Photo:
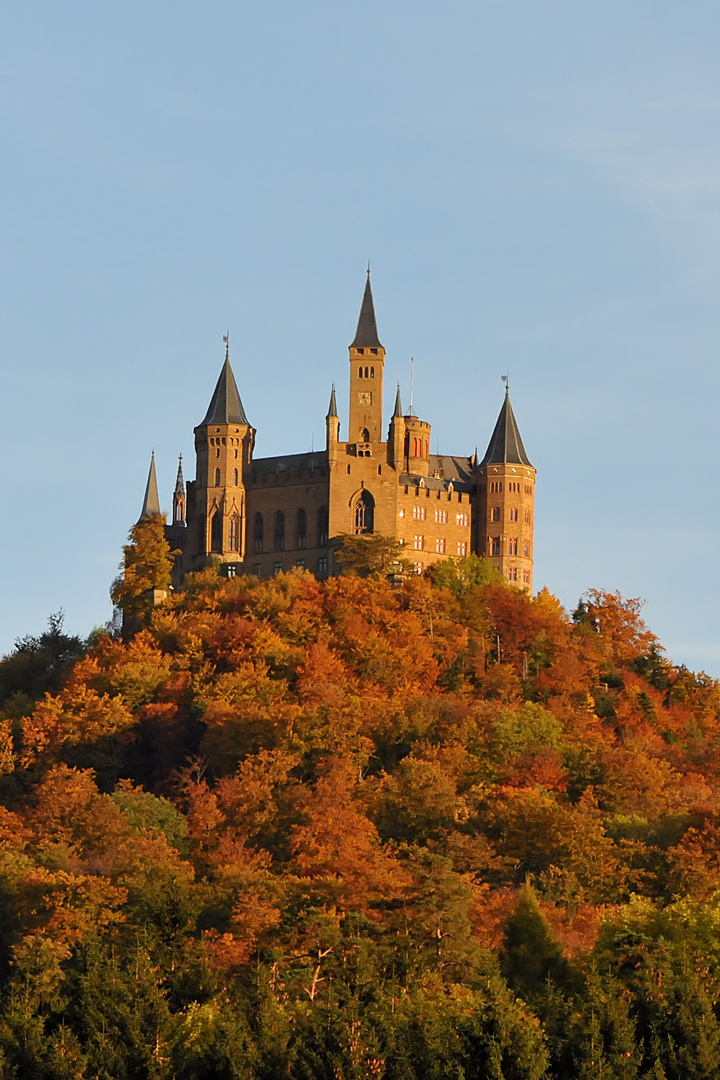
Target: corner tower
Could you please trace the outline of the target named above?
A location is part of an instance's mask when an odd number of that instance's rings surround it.
[[[475,543],[477,552],[486,556],[511,584],[532,591],[533,581],[534,503],[536,471],[530,462],[522,441],[506,387],[505,398],[485,455],[476,468],[477,502],[478,508]]]
[[[246,535],[246,479],[254,445],[255,431],[247,420],[229,359],[229,342],[226,336],[225,361],[204,419],[195,429],[196,479],[193,488],[192,536],[190,542],[195,564],[201,563],[210,556],[224,561],[241,561],[245,558]]]
[[[349,421],[347,439],[348,443],[375,444],[382,442],[383,375],[384,371],[385,350],[379,341],[370,278],[369,268],[355,337],[349,348],[350,372],[350,382]]]

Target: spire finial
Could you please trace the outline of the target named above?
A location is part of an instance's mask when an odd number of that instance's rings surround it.
[[[501,376],[501,379],[505,386],[505,392],[507,397],[509,394],[509,373],[505,373],[507,374]]]
[[[229,362],[229,329],[223,337],[223,341],[226,345],[225,356],[225,360]]]
[[[367,275],[368,279],[369,279],[371,271],[370,262],[369,258],[368,260],[367,271]]]
[[[409,404],[410,412],[410,416],[414,415],[413,410],[414,386],[414,357],[410,357],[410,400]]]

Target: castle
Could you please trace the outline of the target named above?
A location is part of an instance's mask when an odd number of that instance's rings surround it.
[[[335,572],[332,539],[340,534],[382,533],[401,542],[418,573],[436,561],[473,552],[484,556],[514,585],[532,591],[535,470],[524,449],[507,391],[484,457],[430,454],[431,423],[403,412],[399,385],[385,440],[383,417],[383,382],[385,351],[378,337],[369,270],[355,336],[349,348],[350,388],[347,440],[342,442],[334,385],[326,416],[326,450],[265,458],[254,457],[255,431],[245,413],[226,349],[225,361],[204,419],[195,429],[196,479],[184,483],[181,457],[174,494],[172,522],[164,527],[171,546],[176,551],[175,584],[181,583],[185,574],[217,559],[228,576],[246,572],[265,578],[295,567],[306,568],[322,579]],[[160,512],[153,456],[141,516]]]

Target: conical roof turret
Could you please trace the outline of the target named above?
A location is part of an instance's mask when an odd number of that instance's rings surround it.
[[[509,398],[509,393],[506,388],[505,398],[485,455],[479,465],[498,464],[514,464],[531,465],[525,450]]]
[[[332,386],[328,412],[325,419],[335,418],[339,417],[338,416],[335,388],[334,382]]]
[[[366,284],[357,326],[355,337],[351,344],[350,348],[382,348],[378,335],[370,277],[370,272],[368,268]]]
[[[226,350],[225,361],[218,380],[205,417],[200,425],[238,424],[249,425],[240,397],[229,358],[229,343],[226,338]]]
[[[398,382],[397,388],[394,411],[392,415],[392,419],[402,418],[403,414],[401,400],[401,396],[400,385]]]
[[[154,451],[152,451],[151,460],[140,519],[159,514],[161,513],[159,500]]]

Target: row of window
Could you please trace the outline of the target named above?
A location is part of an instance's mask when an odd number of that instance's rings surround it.
[[[507,487],[507,492],[520,494],[521,490],[526,495],[530,497],[533,493],[532,485],[528,484],[521,485],[520,481],[509,481]],[[503,481],[492,481],[489,486],[491,493],[501,493],[503,490]]]
[[[285,550],[286,542],[286,517],[284,511],[278,510],[272,520],[273,530],[272,534],[273,550],[280,551]],[[301,549],[307,547],[307,534],[308,524],[306,511],[302,508],[297,511],[295,518],[295,548]],[[255,515],[253,525],[253,551],[260,554],[265,549],[265,519],[259,511]],[[325,546],[328,541],[328,512],[326,507],[322,507],[317,511],[316,526],[317,546]]]
[[[429,440],[421,438],[413,437],[407,436],[406,454],[415,457],[429,457]]]
[[[210,548],[212,553],[222,553],[224,549],[223,546],[223,513],[219,510],[216,511],[211,520],[210,531]],[[228,542],[228,549],[231,551],[239,551],[240,533],[240,519],[238,514],[232,514],[229,519]]]
[[[413,508],[412,516],[415,521],[424,521],[428,519],[427,506],[416,504]],[[448,510],[434,509],[434,520],[436,524],[448,524]],[[460,512],[456,514],[456,525],[463,527],[469,526],[469,514]],[[400,519],[405,518],[406,512],[404,508],[400,508],[398,515]]]
[[[447,554],[447,548],[446,538],[440,537],[435,539],[434,543],[435,547],[435,552],[439,554]],[[422,535],[414,535],[413,546],[415,550],[426,550],[426,538]],[[457,541],[457,556],[465,556],[468,552],[468,545],[466,541]]]
[[[507,569],[507,577],[508,581],[516,582],[520,580],[520,572],[517,567],[512,567]],[[522,583],[530,585],[530,571],[526,570],[522,570]]]
[[[210,445],[217,446],[229,444],[230,446],[236,445],[240,446],[241,440],[231,437],[227,439],[223,437],[214,438],[212,437],[209,439]]]
[[[216,450],[216,458],[219,458],[221,453],[219,446]],[[234,450],[234,458],[237,459],[238,457],[238,449]]]
[[[364,369],[364,379],[375,377],[374,367],[368,368],[367,365]],[[362,365],[359,369],[359,378],[363,378],[363,368]]]
[[[368,350],[370,354],[378,356],[378,348],[373,347]],[[364,356],[365,349],[363,348],[358,348],[357,353]]]
[[[519,509],[516,507],[512,507],[508,509],[508,520],[511,522],[518,522],[519,518]],[[498,506],[491,508],[490,520],[493,522],[499,522],[501,519],[501,508]],[[527,509],[524,513],[524,521],[526,525],[530,525],[531,521],[531,513]]]
[[[234,469],[232,473],[232,486],[238,486],[239,482],[239,469]],[[215,468],[215,482],[214,486],[217,487],[221,486],[221,472],[220,468]]]
[[[500,556],[502,553],[502,540],[501,536],[491,537],[491,554],[494,556]],[[518,555],[518,538],[509,538],[507,542],[507,554],[513,556]],[[527,542],[523,544],[522,553],[524,558],[530,558],[530,546]]]

